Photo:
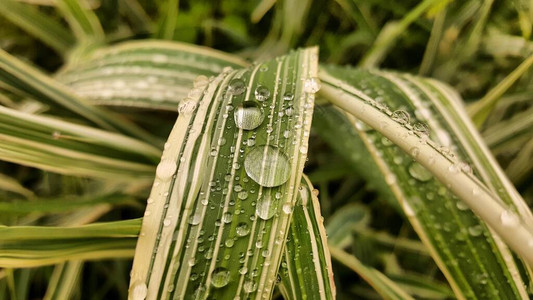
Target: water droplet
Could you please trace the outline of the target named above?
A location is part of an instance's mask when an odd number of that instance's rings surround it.
[[[284,213],[288,214],[292,213],[293,209],[293,206],[289,203],[285,203],[287,204],[284,204],[282,208]]]
[[[417,147],[414,147],[410,148],[409,152],[413,158],[417,158],[420,153],[420,149]]]
[[[480,225],[475,225],[468,228],[468,231],[471,236],[476,237],[481,235],[483,231],[483,227]]]
[[[201,212],[199,211],[198,210],[195,214],[190,216],[188,222],[191,225],[198,225],[201,221]]]
[[[243,80],[241,79],[232,79],[229,84],[228,88],[228,92],[234,95],[238,95],[242,94],[246,90],[246,86]]]
[[[262,110],[256,102],[251,101],[247,101],[240,105],[234,112],[234,117],[235,123],[237,127],[246,130],[253,130],[261,125],[264,119],[264,115]]]
[[[432,173],[430,172],[424,167],[420,164],[416,162],[414,162],[409,166],[408,171],[411,176],[416,179],[422,182],[426,182],[432,179]]]
[[[465,202],[461,200],[460,200],[456,202],[456,206],[458,209],[463,211],[469,209],[469,208]]]
[[[277,208],[277,201],[275,201],[272,197],[270,193],[266,193],[261,196],[261,198],[257,200],[256,209],[256,213],[261,219],[266,220],[267,220],[273,217],[276,212]]]
[[[429,128],[426,124],[418,122],[413,125],[413,130],[417,132],[422,135],[427,136],[429,136]]]
[[[227,213],[224,213],[222,217],[222,221],[227,224],[230,223],[231,223],[233,216],[234,215],[230,212],[225,212]]]
[[[503,226],[508,227],[514,227],[518,225],[519,225],[520,221],[518,216],[513,212],[509,210],[505,210],[507,211],[503,211],[500,216],[500,220]]]
[[[395,110],[391,115],[391,117],[392,119],[400,124],[404,125],[408,123],[409,123],[410,117],[409,113],[403,110]]]
[[[286,92],[283,96],[283,100],[286,101],[292,101],[294,98],[294,94],[290,93],[291,92]]]
[[[239,269],[239,273],[242,275],[244,275],[248,272],[248,268],[245,266],[243,266],[243,267]]]
[[[258,101],[263,101],[267,100],[270,96],[270,91],[267,87],[263,86],[257,86],[254,93],[255,97]]]
[[[233,247],[234,243],[234,240],[231,238],[225,241],[225,246],[229,248]]]
[[[318,78],[309,78],[304,81],[304,92],[309,93],[314,93],[318,92],[321,86],[320,81]]]
[[[238,193],[237,196],[239,199],[243,200],[247,199],[248,195],[248,192],[244,191],[242,191]]]
[[[133,284],[131,291],[132,296],[132,300],[143,300],[146,298],[148,290],[147,289],[147,285],[143,282],[138,281]]]
[[[163,225],[166,227],[170,225],[172,221],[170,220],[172,219],[166,218],[165,218],[163,222]]]
[[[193,85],[195,88],[207,86],[205,85],[209,84],[209,81],[206,75],[200,75],[196,77],[193,83]]]
[[[250,281],[246,281],[243,285],[243,289],[245,293],[250,293],[254,292],[257,288],[257,284],[253,281],[249,280]]]
[[[162,160],[157,167],[156,171],[156,175],[159,179],[164,180],[169,180],[174,174],[176,172],[177,166],[176,162],[171,160]]]
[[[244,165],[247,175],[260,185],[267,187],[279,186],[287,181],[290,175],[290,166],[288,157],[277,148],[273,146],[264,146],[252,149],[245,158]]]
[[[214,270],[212,274],[212,285],[216,288],[220,288],[225,286],[229,283],[230,277],[230,271],[224,268],[220,267]]]
[[[264,65],[261,65],[259,70],[260,72],[264,72],[268,71],[268,65],[266,64],[262,64]]]
[[[247,223],[242,222],[238,224],[236,228],[236,234],[241,237],[248,235],[250,231],[250,229]]]

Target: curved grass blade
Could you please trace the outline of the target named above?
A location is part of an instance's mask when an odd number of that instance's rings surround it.
[[[312,116],[314,94],[320,86],[314,77],[317,73],[317,48],[295,51],[288,55],[250,68],[224,72],[209,83],[205,77],[195,81],[196,86],[179,106],[181,113],[170,136],[156,173],[156,177],[148,203],[131,273],[130,298],[165,299],[174,298],[201,299],[208,297],[216,299],[232,299],[236,297],[269,298],[272,293],[290,224],[292,212],[282,207],[294,207],[307,151],[307,142]]]
[[[92,106],[83,99],[75,95],[67,88],[38,70],[26,64],[4,51],[0,49],[0,85],[4,85],[14,90],[23,92],[23,94],[28,94],[39,101],[56,103],[65,108],[79,115],[105,129],[126,133],[132,136],[138,137],[144,140],[156,143],[150,134],[123,119],[100,108]]]
[[[104,40],[104,32],[98,19],[94,12],[88,8],[88,5],[85,0],[56,0],[56,5],[59,10],[64,16],[78,40],[81,42],[100,42]]]
[[[108,132],[47,117],[23,113],[4,107],[0,107],[0,159],[64,174],[115,179],[120,178],[153,178],[154,163],[158,158],[160,150],[146,143],[118,134]]]
[[[517,298],[528,298],[512,257],[507,249],[500,241],[467,207],[469,206],[515,250],[531,263],[529,246],[523,242],[532,239],[528,223],[530,219],[526,214],[517,215],[510,207],[473,176],[469,162],[474,164],[476,174],[480,173],[484,180],[487,167],[472,155],[491,161],[488,152],[471,153],[473,147],[481,148],[482,141],[475,139],[477,147],[463,137],[477,137],[472,129],[464,126],[457,133],[457,126],[451,126],[449,117],[439,109],[444,105],[437,106],[435,91],[408,83],[405,76],[382,72],[328,67],[321,74],[324,94],[331,101],[355,114],[363,121],[379,131],[377,132],[356,124],[355,118],[347,116],[358,130],[359,134],[369,149],[388,182],[416,231],[445,275],[459,298],[491,297],[495,295]],[[429,122],[431,138],[439,141],[444,147],[440,147],[427,137],[428,127],[421,123],[409,124],[409,112],[413,113],[421,122]],[[454,107],[447,110],[456,112],[462,109],[450,95],[444,94],[446,98],[453,99]],[[465,118],[456,118],[453,124],[469,124]],[[447,191],[447,187],[465,202],[458,201]],[[517,235],[505,234],[512,228]],[[517,198],[511,192],[503,191],[512,198]],[[402,150],[418,161],[414,163]],[[402,111],[391,112],[388,106]],[[462,257],[472,257],[467,263]],[[401,148],[392,147],[393,142]],[[361,106],[356,109],[354,103]],[[447,184],[442,185],[436,179]]]
[[[18,268],[31,267],[59,263],[69,260],[84,259],[96,259],[126,257],[132,256],[141,221],[139,218],[131,220],[69,227],[18,226],[0,226],[0,267],[9,268]]]
[[[74,293],[76,289],[79,285],[79,279],[80,279],[83,266],[83,261],[76,260],[65,262],[55,267],[55,268],[51,276],[47,291],[42,300],[51,300],[72,299]]]
[[[412,300],[414,299],[385,275],[374,268],[366,266],[354,256],[334,246],[330,246],[329,248],[333,258],[344,264],[357,273],[367,282],[385,299],[401,300],[404,299]]]
[[[27,198],[32,198],[35,194],[30,190],[21,185],[18,180],[9,176],[0,173],[0,190],[8,191],[9,192],[16,193],[23,196]],[[1,201],[0,204],[2,204]]]
[[[286,300],[307,299],[335,299],[336,294],[331,263],[331,259],[327,245],[327,240],[326,231],[323,225],[318,198],[313,191],[315,191],[309,179],[304,176],[299,189],[299,199],[293,211],[293,216],[291,225],[285,248],[285,253],[279,273],[281,279],[280,286],[280,290]]]
[[[224,67],[241,67],[249,65],[239,58],[208,48],[175,42],[153,41],[148,40],[140,42],[127,42],[99,50],[85,60],[66,69],[59,73],[56,78],[71,88],[78,96],[86,98],[94,104],[104,105],[142,107],[175,111],[179,102],[186,97],[188,92],[193,86],[194,79],[199,75],[214,76],[220,73]]]
[[[0,6],[0,14],[11,22],[15,24],[58,52],[64,55],[73,45],[75,41],[71,33],[64,29],[63,26],[51,18],[41,13],[33,7],[19,3],[13,0],[3,0]]]

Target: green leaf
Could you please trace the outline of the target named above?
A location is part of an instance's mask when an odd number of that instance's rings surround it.
[[[466,116],[459,99],[448,87],[434,81],[401,74],[325,66],[320,73],[323,84],[321,94],[372,127],[365,126],[352,117],[352,123],[367,146],[411,223],[441,269],[458,297],[473,299],[494,296],[516,298],[528,298],[517,268],[509,251],[495,234],[487,228],[486,223],[512,248],[523,256],[526,261],[532,263],[531,253],[524,241],[533,240],[530,229],[531,218],[525,204],[504,176]],[[478,176],[498,194],[488,189],[476,176]],[[409,116],[416,116],[416,121],[410,122]],[[461,199],[459,201],[447,188]],[[509,234],[509,228],[513,229],[513,235]],[[471,257],[469,262],[462,257]],[[480,218],[470,211],[469,206]]]
[[[198,75],[213,76],[219,74],[226,67],[242,67],[248,64],[239,58],[208,48],[181,43],[150,40],[139,42],[127,42],[114,46],[103,48],[95,52],[85,60],[71,66],[57,75],[57,79],[67,85],[79,96],[88,99],[92,104],[105,105],[143,107],[175,111],[180,101],[187,97],[187,93],[193,86],[193,81]]]
[[[31,66],[26,64],[0,49],[0,84],[4,85],[15,91],[23,91],[23,94],[28,94],[39,101],[59,104],[61,106],[83,117],[104,129],[126,133],[144,140],[156,143],[151,135],[129,122],[116,115],[97,107],[92,106],[83,99],[73,94],[71,90]]]
[[[55,267],[50,279],[46,293],[43,300],[52,300],[71,299],[76,289],[80,284],[79,280],[80,280],[83,265],[83,261],[76,260],[65,262],[60,264]]]
[[[54,118],[23,113],[0,106],[0,159],[64,174],[112,179],[141,178],[153,178],[154,163],[158,158],[160,150],[149,144],[121,135],[63,121]]]
[[[30,34],[41,40],[44,43],[63,55],[65,55],[68,49],[72,47],[74,43],[74,38],[71,33],[64,29],[62,25],[54,20],[50,17],[43,14],[33,7],[29,5],[22,4],[17,1],[11,0],[3,0],[0,6],[0,14],[11,22],[19,26]]]
[[[94,12],[88,8],[88,4],[83,0],[59,0],[55,1],[58,8],[65,18],[79,41],[83,43],[92,42],[102,42],[104,39],[104,32],[98,19]]]
[[[296,205],[294,208],[291,226],[285,247],[285,253],[279,273],[281,278],[280,289],[286,300],[293,299],[335,299],[335,288],[331,263],[331,258],[328,249],[326,231],[323,225],[318,198],[314,193],[314,189],[310,181],[305,176],[300,186],[299,191],[300,196]]]
[[[189,299],[208,297],[219,299],[233,299],[237,297],[271,297],[291,220],[291,213],[282,207],[293,207],[296,202],[307,150],[307,141],[311,123],[314,95],[319,86],[315,78],[317,71],[317,48],[295,51],[286,56],[245,69],[227,70],[209,82],[205,77],[195,80],[195,87],[180,105],[180,115],[169,137],[148,202],[133,264],[130,286],[130,297],[146,297],[150,299],[163,299],[181,297]],[[256,157],[261,161],[250,160],[249,155]]]

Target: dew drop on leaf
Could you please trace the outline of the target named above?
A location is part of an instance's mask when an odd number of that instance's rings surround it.
[[[212,285],[216,288],[220,288],[225,286],[229,283],[230,277],[230,271],[224,268],[220,267],[214,270],[212,274]]]
[[[314,93],[318,92],[321,86],[320,81],[318,78],[309,78],[304,81],[304,92],[309,93]]]
[[[255,102],[251,101],[245,101],[242,105],[238,106],[234,113],[234,118],[236,126],[241,129],[248,130],[252,130],[260,126],[264,119],[264,114],[261,108]]]
[[[256,209],[256,213],[258,217],[264,220],[268,220],[273,217],[276,211],[277,201],[273,199],[270,193],[266,193],[261,196],[261,198],[257,200]]]
[[[236,234],[241,237],[248,235],[250,231],[249,225],[246,223],[242,222],[238,224],[236,228]]]
[[[228,88],[228,92],[232,94],[233,95],[239,95],[243,93],[246,89],[246,87],[244,81],[241,79],[234,79],[230,81]]]
[[[157,167],[156,171],[156,175],[159,179],[164,180],[169,180],[174,174],[177,168],[177,165],[175,161],[169,160],[162,160]]]
[[[414,162],[409,166],[408,171],[411,176],[419,181],[424,182],[426,182],[432,179],[432,173],[430,172],[424,167],[420,164],[416,162]]]
[[[285,93],[283,96],[283,100],[286,101],[292,101],[294,98],[294,94],[293,94],[289,92]]]
[[[278,186],[286,182],[290,175],[290,166],[288,157],[276,147],[272,146],[261,146],[251,150],[245,158],[244,163],[245,171],[250,178],[262,186],[267,187],[273,187]]]
[[[263,101],[267,100],[270,96],[270,91],[267,87],[263,86],[257,86],[254,93],[255,97],[258,101]]]
[[[480,225],[475,225],[468,228],[468,231],[471,236],[476,237],[481,235],[483,231],[483,227]]]
[[[392,120],[393,120],[399,123],[400,124],[404,125],[408,123],[409,123],[410,117],[409,113],[403,110],[395,110],[391,115]]]
[[[254,281],[248,280],[243,285],[243,289],[246,293],[250,293],[254,292],[257,288],[257,284]]]
[[[137,281],[139,282],[137,282],[133,284],[131,293],[132,295],[132,300],[143,300],[146,298],[147,294],[147,285],[143,282]]]
[[[502,212],[500,216],[500,220],[503,226],[508,227],[514,227],[518,225],[519,225],[520,221],[518,216],[513,212],[509,210],[506,210]]]

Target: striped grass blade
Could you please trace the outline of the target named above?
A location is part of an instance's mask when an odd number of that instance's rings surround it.
[[[307,143],[311,122],[314,94],[319,88],[317,73],[317,48],[311,48],[290,53],[286,56],[244,69],[233,70],[229,69],[210,81],[203,75],[195,80],[195,87],[179,105],[180,115],[168,139],[148,202],[131,272],[130,299],[163,299],[176,298],[199,299],[232,299],[236,297],[267,298],[272,294],[292,216],[291,209],[295,204],[307,151]]]
[[[297,203],[294,207],[292,221],[285,248],[285,253],[279,273],[281,280],[279,288],[286,300],[309,299],[335,299],[335,287],[330,256],[328,248],[326,232],[320,212],[320,206],[316,192],[308,178],[305,175],[299,189],[300,196]]]
[[[325,66],[321,72],[324,96],[373,127],[369,128],[349,114],[339,120],[339,124],[352,124],[369,150],[414,228],[447,278],[458,298],[478,299],[496,297],[527,299],[527,293],[519,271],[525,266],[515,263],[509,250],[486,224],[490,226],[515,250],[531,263],[531,249],[527,242],[532,239],[529,224],[531,219],[525,210],[523,202],[504,177],[468,120],[464,117],[464,111],[455,95],[440,83],[392,73]],[[369,103],[355,110],[349,103]],[[489,190],[477,179],[478,175],[493,191]],[[501,189],[494,189],[499,181],[503,185]],[[457,199],[448,189],[455,193],[461,200]],[[410,116],[415,116],[417,120],[410,120]],[[469,210],[469,206],[481,219]],[[507,234],[511,228],[514,234]]]
[[[4,107],[0,107],[0,159],[63,174],[113,179],[122,178],[152,178],[155,163],[160,155],[160,150],[149,144],[126,136],[72,123],[41,115],[28,114]]]
[[[193,86],[193,81],[198,75],[213,76],[219,74],[224,67],[245,67],[247,63],[239,58],[209,48],[181,43],[150,40],[144,40],[140,42],[127,42],[117,45],[99,49],[77,64],[73,64],[57,74],[56,78],[61,82],[67,85],[78,95],[97,105],[123,106],[142,107],[175,111],[179,102],[186,97],[188,92]]]

